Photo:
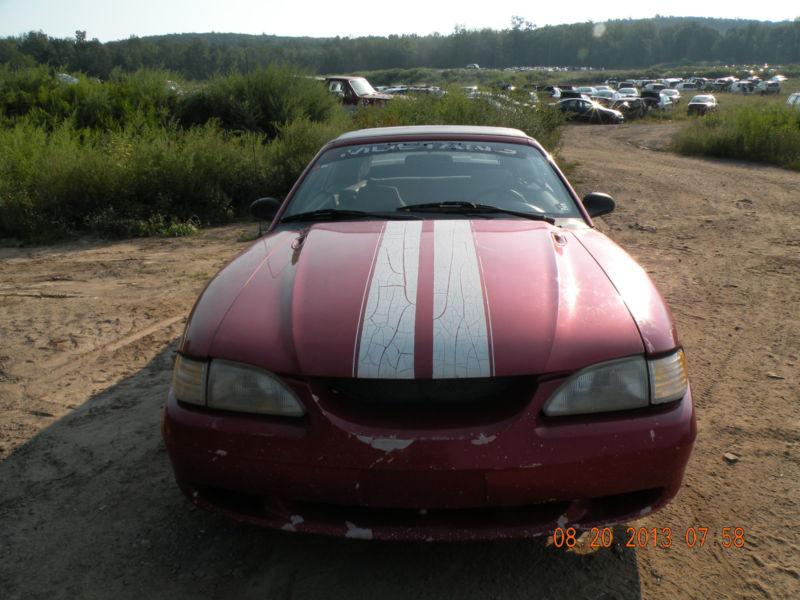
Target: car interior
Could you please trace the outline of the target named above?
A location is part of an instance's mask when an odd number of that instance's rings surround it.
[[[416,204],[464,201],[491,205],[510,210],[578,216],[561,181],[544,161],[489,154],[434,152],[412,152],[380,154],[350,158],[321,164],[311,172],[293,200],[289,214],[330,208],[376,212],[392,212],[402,207]]]

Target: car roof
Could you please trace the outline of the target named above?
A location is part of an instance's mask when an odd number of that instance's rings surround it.
[[[335,141],[352,140],[385,137],[409,137],[427,135],[465,135],[514,137],[529,140],[529,136],[522,131],[517,129],[501,127],[480,126],[444,125],[424,125],[422,126],[401,126],[364,129],[347,132],[339,136]]]

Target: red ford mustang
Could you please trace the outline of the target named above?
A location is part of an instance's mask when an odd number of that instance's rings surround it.
[[[282,204],[268,198],[254,202],[253,213],[272,222],[269,231],[212,279],[195,305],[180,346],[163,422],[163,433],[179,486],[197,505],[266,527],[360,538],[420,540],[521,537],[546,533],[559,526],[582,528],[634,519],[665,506],[678,491],[697,431],[684,356],[670,312],[644,271],[620,248],[592,227],[591,217],[613,210],[611,197],[591,193],[581,201],[546,152],[523,132],[503,128],[438,126],[372,129],[348,133],[324,146]]]

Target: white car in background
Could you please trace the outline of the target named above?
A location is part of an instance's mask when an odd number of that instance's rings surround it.
[[[781,89],[780,83],[776,81],[760,81],[755,87],[755,91],[760,93],[762,95],[766,95],[779,94]]]
[[[700,85],[694,82],[681,82],[676,85],[674,89],[676,89],[679,91],[696,91],[700,89]]]
[[[665,96],[669,98],[672,104],[676,104],[680,102],[681,98],[681,95],[679,91],[675,89],[668,88],[660,91],[660,96]]]
[[[729,90],[732,93],[750,94],[753,93],[755,86],[752,81],[743,80],[732,83]]]
[[[591,96],[592,99],[603,99],[611,101],[617,100],[619,98],[619,94],[613,90],[607,89],[601,89],[603,90],[598,90],[593,94]]]
[[[621,97],[639,97],[639,92],[636,88],[630,87],[623,87],[618,90],[618,95]]]

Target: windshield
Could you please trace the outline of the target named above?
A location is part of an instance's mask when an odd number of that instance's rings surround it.
[[[377,93],[367,80],[362,78],[348,80],[351,86],[357,95],[361,96],[373,94]]]
[[[691,103],[707,103],[712,102],[714,101],[713,97],[709,96],[696,96],[692,98]]]
[[[428,203],[467,202],[490,205],[501,209],[540,214],[558,218],[581,216],[566,187],[540,151],[528,145],[461,141],[412,141],[378,144],[355,145],[331,149],[322,155],[303,180],[283,217],[323,209],[393,212],[402,207]]]

